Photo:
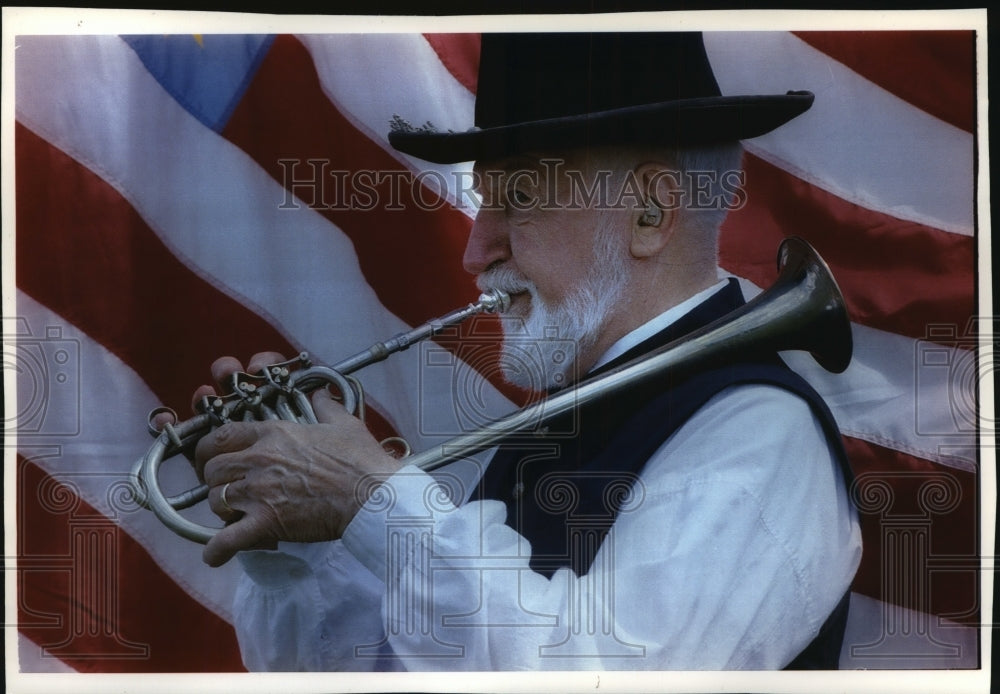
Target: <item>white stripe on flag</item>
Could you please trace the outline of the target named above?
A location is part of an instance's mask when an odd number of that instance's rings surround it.
[[[869,209],[955,233],[973,234],[973,202],[974,143],[972,135],[940,120],[896,97],[788,32],[712,33],[705,34],[706,47],[721,89],[726,94],[780,94],[789,90],[808,89],[817,95],[813,108],[778,130],[748,142],[747,150],[830,192]],[[933,186],[912,186],[913,176],[933,177]]]
[[[313,59],[326,95],[358,128],[414,172],[429,171],[437,172],[448,186],[450,204],[473,216],[475,199],[466,192],[470,182],[471,163],[452,165],[437,165],[405,155],[388,145],[389,122],[398,115],[418,128],[429,122],[441,130],[466,131],[473,122],[474,96],[454,78],[421,34],[387,35],[358,34],[354,35],[302,35],[297,37],[307,48]]]
[[[861,594],[852,592],[848,621],[841,653],[840,666],[842,670],[910,669],[919,668],[931,669],[976,668],[979,664],[978,629],[953,622],[935,615],[906,608]]]
[[[20,673],[76,673],[77,671],[58,658],[47,655],[41,647],[22,633],[18,631],[18,648],[17,653],[18,657],[17,668]]]
[[[974,354],[957,340],[954,345],[919,340],[852,323],[854,352],[851,364],[844,373],[835,375],[824,370],[806,352],[789,352],[782,354],[788,364],[816,388],[833,412],[843,434],[931,461],[968,471],[976,470],[976,442],[974,434],[974,394],[969,389],[974,382],[963,377]],[[747,299],[759,294],[761,290],[748,281],[740,280]]]

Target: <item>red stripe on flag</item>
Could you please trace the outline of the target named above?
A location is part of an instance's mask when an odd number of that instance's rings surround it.
[[[17,283],[19,288],[87,333],[135,370],[163,403],[175,409],[183,419],[190,411],[190,397],[196,387],[210,380],[209,367],[215,359],[228,353],[245,357],[264,350],[294,354],[299,351],[269,323],[198,276],[176,258],[123,197],[98,176],[18,123],[16,129],[17,221]],[[378,438],[397,435],[394,429],[374,407],[368,407],[366,423]],[[140,412],[134,426],[145,427]],[[55,267],[73,271],[52,272]]]
[[[275,349],[295,353],[295,348],[267,322],[202,279],[174,257],[125,198],[95,174],[18,123],[16,131],[17,217],[17,283],[19,288],[90,335],[135,370],[163,402],[183,414],[189,412],[190,397],[196,386],[209,380],[209,366],[218,356]],[[145,426],[139,413],[136,426]]]
[[[480,55],[480,33],[436,33],[423,35],[443,64],[456,80],[474,94],[476,90],[478,79],[478,70]]]
[[[362,272],[385,306],[411,326],[454,310],[478,294],[473,278],[462,269],[462,256],[472,221],[416,181],[403,166],[345,118],[323,93],[312,59],[305,47],[293,37],[279,35],[222,134],[246,152],[275,179],[343,231],[354,245]],[[488,372],[483,375],[506,396],[518,402],[524,394],[504,383],[497,373]],[[437,341],[454,351],[460,341],[442,338]],[[382,176],[381,182],[365,179],[368,174]],[[479,345],[496,353],[499,346]],[[457,332],[467,336],[468,326]]]
[[[852,588],[857,592],[922,612],[938,615],[964,624],[977,624],[979,615],[979,576],[978,479],[975,473],[944,466],[855,438],[845,437],[844,441],[856,480],[852,493],[859,511],[864,546],[862,562]]]
[[[35,464],[18,456],[18,629],[52,656],[83,672],[126,673],[153,672],[244,672],[233,626],[199,603],[161,571],[142,546],[74,492],[72,471],[53,478]]]
[[[746,206],[730,214],[723,226],[720,248],[721,265],[728,271],[750,280],[759,286],[770,286],[775,277],[775,249],[784,237],[798,234],[813,244],[829,265],[848,303],[853,320],[867,326],[917,338],[926,337],[928,324],[951,324],[963,331],[970,316],[975,315],[975,239],[898,219],[850,203],[750,154],[743,159],[746,172]]]
[[[963,130],[974,132],[976,122],[976,76],[975,31],[872,31],[868,32],[792,32],[799,38],[868,79],[917,107]]]

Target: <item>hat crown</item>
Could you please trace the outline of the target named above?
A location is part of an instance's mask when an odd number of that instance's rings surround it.
[[[477,127],[488,128],[524,122],[585,114],[682,99],[720,96],[720,91],[708,60],[700,33],[599,33],[522,34],[483,34],[475,119]]]
[[[483,34],[474,128],[460,132],[436,130],[431,124],[417,129],[400,117],[393,120],[388,142],[401,151],[438,164],[477,160],[556,149],[631,144],[683,147],[709,146],[763,135],[807,110],[814,100],[811,92],[791,91],[784,94],[722,96],[706,55],[701,33],[619,33]]]

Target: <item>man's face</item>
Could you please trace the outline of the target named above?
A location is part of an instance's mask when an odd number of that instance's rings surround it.
[[[611,183],[597,175],[597,165],[572,157],[520,158],[476,166],[483,201],[466,246],[465,269],[477,275],[481,289],[496,287],[510,292],[512,301],[504,323],[505,337],[502,365],[507,380],[528,388],[552,388],[566,385],[600,356],[592,353],[607,325],[612,309],[621,297],[628,270],[624,211],[599,204],[600,195],[588,203],[582,199],[580,181],[589,189]],[[528,352],[541,356],[541,364],[528,364],[524,358]],[[575,354],[567,359],[567,344]]]

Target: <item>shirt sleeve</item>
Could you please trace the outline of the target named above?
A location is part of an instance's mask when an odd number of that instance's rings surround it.
[[[240,553],[238,557],[244,570],[234,597],[234,623],[244,663],[250,671],[369,671],[394,669],[398,661],[383,662],[382,653],[386,649],[380,609],[385,587],[338,542],[309,545],[282,543],[277,551],[260,550]]]
[[[838,466],[808,405],[794,395],[769,386],[740,386],[720,394],[671,437],[648,462],[585,576],[563,568],[548,578],[529,569],[530,547],[504,522],[506,509],[499,501],[484,501],[455,506],[434,479],[413,467],[405,468],[381,485],[325,560],[307,556],[297,570],[284,564],[248,572],[237,601],[243,653],[276,652],[247,663],[254,668],[360,669],[358,656],[373,641],[378,659],[362,662],[372,667],[415,670],[772,669],[783,667],[808,644],[850,584],[860,557],[860,534]],[[249,646],[260,639],[280,646]],[[243,629],[259,629],[256,636],[244,637]]]

